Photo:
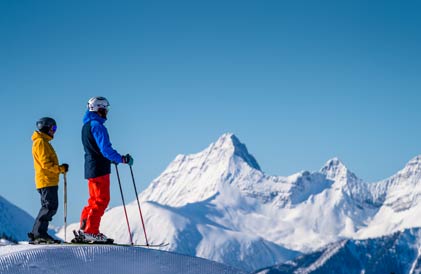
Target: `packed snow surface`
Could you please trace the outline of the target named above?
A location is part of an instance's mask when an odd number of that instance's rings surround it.
[[[166,273],[177,274],[245,274],[245,272],[214,262],[203,259],[167,252],[137,247],[133,247],[102,245],[85,245],[81,246],[73,245],[39,245],[35,246],[26,244],[20,245],[12,245],[0,247],[0,273],[17,274],[32,274],[36,273],[49,274],[87,274],[98,273],[105,274],[109,273],[112,274],[116,273],[133,274],[145,273],[150,274],[162,274]]]

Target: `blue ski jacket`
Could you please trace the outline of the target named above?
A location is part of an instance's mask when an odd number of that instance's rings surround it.
[[[83,117],[82,138],[85,154],[85,178],[87,179],[102,176],[111,173],[111,162],[118,163],[122,163],[122,156],[117,151],[112,148],[112,145],[109,139],[108,131],[104,125],[106,119],[101,117],[95,112],[87,111]]]

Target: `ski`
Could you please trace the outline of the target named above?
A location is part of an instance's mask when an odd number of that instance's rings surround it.
[[[72,245],[106,245],[117,246],[132,247],[153,248],[157,248],[164,247],[169,245],[168,243],[152,244],[147,245],[145,244],[123,244],[115,243],[97,242],[64,242],[61,244]]]
[[[64,244],[86,245],[105,245],[126,246],[147,247],[155,248],[164,247],[169,245],[168,243],[152,244],[146,243],[148,244],[123,244],[115,243],[113,239],[109,239],[108,238],[106,242],[96,241],[86,241],[83,236],[78,232],[75,230],[73,230],[73,235],[74,233],[75,238],[70,241],[72,242],[64,242]]]
[[[169,245],[168,243],[152,244],[147,245],[145,244],[132,244],[134,245],[128,244],[111,243],[101,242],[53,242],[55,243],[47,242],[34,242],[28,241],[27,243],[31,245],[56,245],[54,246],[61,245],[70,245],[79,246],[100,245],[114,246],[131,247],[152,248],[159,248],[164,247]]]
[[[39,241],[28,241],[28,244],[35,245],[59,245],[63,243],[64,242],[61,242],[57,240],[53,241],[55,242]]]
[[[131,246],[144,247],[148,247],[155,248],[164,247],[169,245],[169,243],[150,244],[136,244],[130,245],[132,244],[124,244],[114,243],[114,245],[121,246]]]

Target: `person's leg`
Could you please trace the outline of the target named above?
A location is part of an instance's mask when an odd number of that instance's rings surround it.
[[[95,180],[95,178],[91,178],[93,179],[88,179],[88,188],[89,192],[88,205],[85,206],[82,211],[80,219],[80,228],[83,232],[86,228],[86,224],[88,217],[89,213],[90,213],[92,208],[95,207],[96,193],[95,186],[96,185],[91,182]]]
[[[31,234],[33,234],[29,237],[33,238],[30,240],[32,240],[39,237],[39,231],[40,227],[45,227],[45,224],[42,224],[45,222],[43,217],[47,214],[48,210],[48,209],[45,205],[44,199],[45,195],[44,194],[45,192],[43,188],[36,190],[39,192],[41,200],[41,207],[37,216],[35,219],[35,220]]]
[[[88,183],[89,183],[90,192],[91,196],[90,201],[90,208],[87,213],[86,220],[86,225],[84,231],[85,233],[94,234],[99,234],[100,221],[109,203],[110,199],[110,174],[95,178],[89,179]]]
[[[41,237],[46,237],[48,234],[48,227],[49,223],[52,219],[52,217],[56,214],[58,207],[58,186],[49,187],[38,189],[41,197],[41,208],[36,219],[33,227],[32,234],[34,238]]]

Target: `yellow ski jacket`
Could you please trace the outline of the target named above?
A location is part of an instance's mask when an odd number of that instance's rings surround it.
[[[57,186],[59,182],[59,174],[65,172],[64,167],[59,165],[58,158],[51,144],[49,143],[53,138],[47,134],[41,132],[35,131],[32,136],[33,145],[32,146],[32,153],[34,161],[35,177],[35,183],[37,189],[53,186]]]

